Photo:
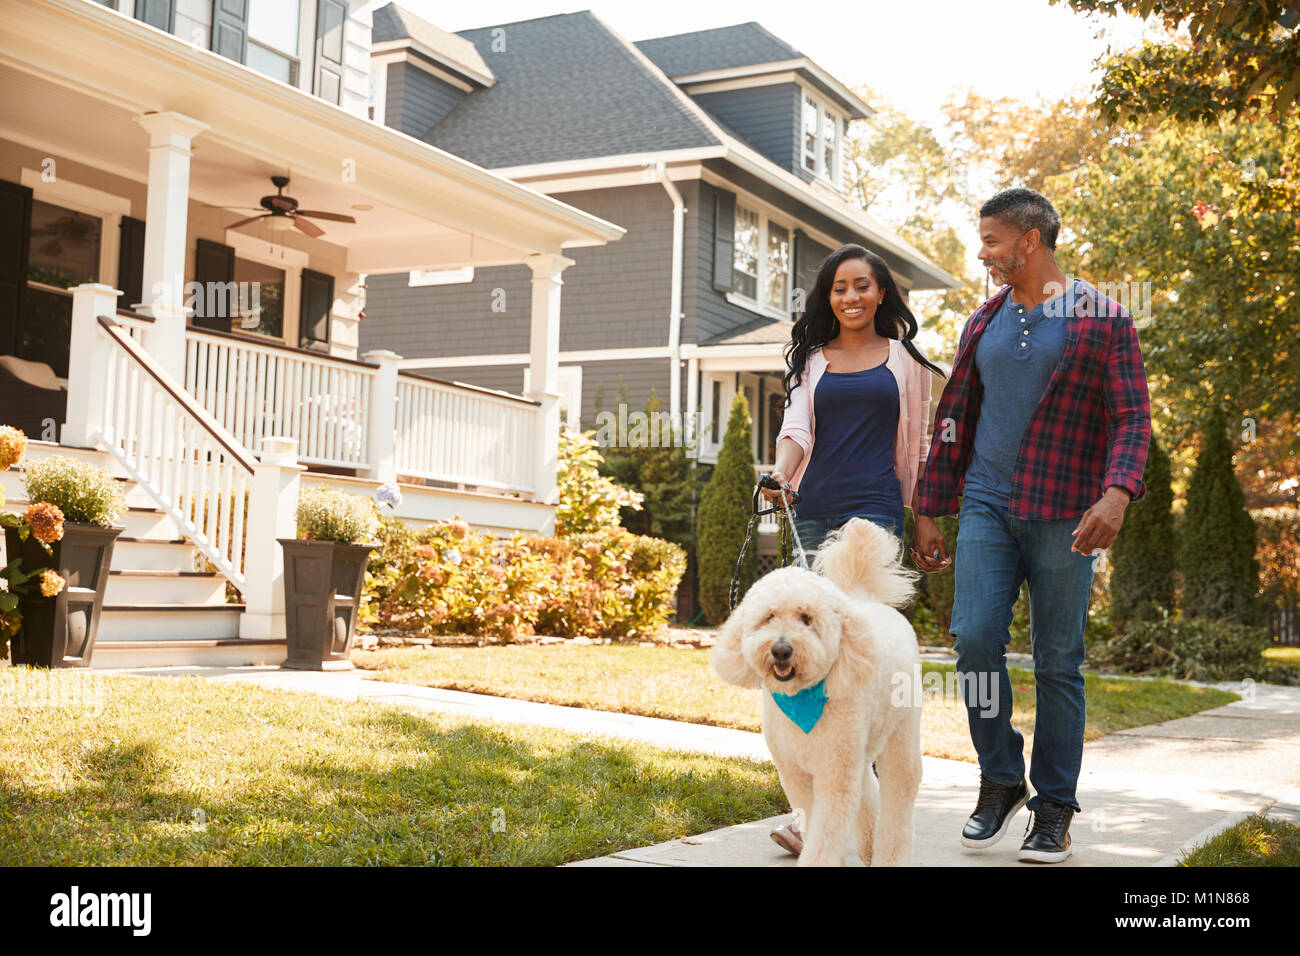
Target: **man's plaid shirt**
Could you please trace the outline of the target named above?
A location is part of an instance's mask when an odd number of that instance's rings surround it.
[[[1027,427],[1014,466],[1009,514],[1023,520],[1056,520],[1081,516],[1112,484],[1127,489],[1135,501],[1146,494],[1142,478],[1150,436],[1150,413],[1147,382],[1132,316],[1085,282],[1075,300],[1062,355]],[[957,513],[979,420],[983,389],[974,360],[979,338],[1010,292],[1007,286],[983,304],[968,320],[962,333],[951,375],[939,403],[928,458],[918,492],[918,514],[934,516]]]

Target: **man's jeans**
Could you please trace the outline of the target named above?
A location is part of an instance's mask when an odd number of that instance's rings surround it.
[[[1012,694],[1005,653],[1013,610],[1022,582],[1028,579],[1036,701],[1030,781],[1035,792],[1027,807],[1036,811],[1044,799],[1081,810],[1076,801],[1076,788],[1081,762],[1085,722],[1084,681],[1080,671],[1084,658],[1084,637],[1095,559],[1070,550],[1078,518],[1055,521],[1027,521],[1010,517],[1007,508],[964,497],[962,501],[954,560],[955,596],[950,632],[956,637],[957,671],[967,707],[970,731],[983,775],[998,783],[1013,786],[1024,777],[1023,736],[1011,726]]]
[[[904,533],[904,515],[901,509],[895,513],[853,513],[832,519],[812,518],[800,519],[796,508],[795,527],[798,533],[800,543],[808,556],[810,563],[814,554],[829,535],[855,517],[862,517],[891,531],[899,540],[901,546]]]

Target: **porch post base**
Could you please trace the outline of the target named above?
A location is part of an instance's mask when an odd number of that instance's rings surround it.
[[[286,640],[286,615],[282,612],[261,613],[246,611],[240,616],[239,627],[239,638],[243,639],[278,640]]]

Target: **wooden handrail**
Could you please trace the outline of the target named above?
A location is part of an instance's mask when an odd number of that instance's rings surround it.
[[[245,453],[236,439],[183,389],[177,389],[170,379],[159,372],[150,360],[129,336],[122,335],[122,327],[112,318],[102,315],[98,317],[99,323],[121,348],[169,395],[221,445],[229,455],[251,475],[255,469],[255,464]]]
[[[151,315],[132,310],[123,306],[119,306],[116,311],[118,315],[137,321],[151,323],[155,323],[155,317]]]

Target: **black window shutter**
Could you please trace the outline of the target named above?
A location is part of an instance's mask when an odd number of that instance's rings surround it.
[[[124,216],[119,224],[121,233],[117,287],[123,294],[119,300],[119,305],[129,308],[143,301],[143,268],[145,241],[145,222],[134,218]]]
[[[171,33],[173,29],[174,11],[174,0],[136,0],[135,9],[135,18],[161,30]]]
[[[303,268],[300,307],[300,347],[327,351],[330,339],[330,318],[334,295],[334,276]]]
[[[715,194],[714,219],[714,243],[713,288],[719,291],[730,291],[733,287],[735,219],[736,194],[718,189]]]
[[[211,49],[224,57],[242,64],[246,62],[248,7],[248,0],[215,0],[214,5]]]
[[[15,183],[0,180],[0,354],[15,354],[18,328],[18,318],[21,313],[23,294],[27,279],[33,193],[31,189]]]
[[[237,295],[233,295],[235,249],[223,244],[198,238],[195,259],[195,280],[198,284],[200,292],[196,298],[192,324],[198,327],[230,332],[232,313],[238,305]],[[210,315],[208,305],[212,306]]]
[[[319,0],[315,42],[316,70],[313,91],[316,96],[336,105],[340,104],[343,72],[344,25],[347,15],[347,5],[339,0]]]

